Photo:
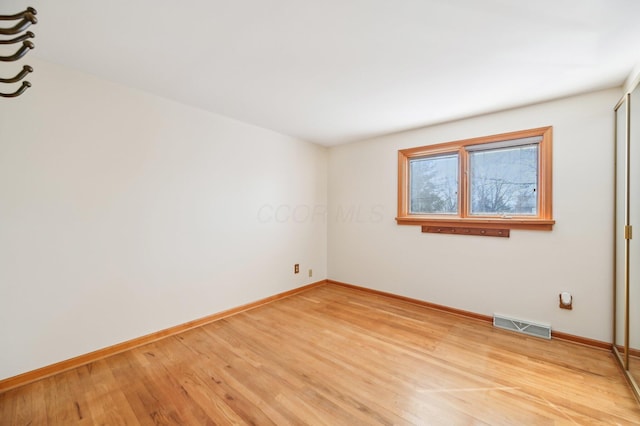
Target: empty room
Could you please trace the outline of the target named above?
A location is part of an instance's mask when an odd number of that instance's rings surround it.
[[[465,425],[640,424],[640,237],[640,158],[640,3],[634,0],[552,1],[520,2],[507,0],[151,1],[0,1],[0,425],[161,424]]]

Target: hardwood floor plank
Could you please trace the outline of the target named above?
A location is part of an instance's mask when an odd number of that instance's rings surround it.
[[[316,354],[310,353],[310,349],[307,345],[297,346],[288,337],[286,322],[276,328],[260,319],[252,318],[251,322],[246,325],[243,330],[234,328],[232,323],[228,329],[228,335],[221,335],[236,348],[244,344],[266,359],[274,360],[269,365],[269,369],[262,370],[270,376],[269,381],[272,385],[276,382],[283,382],[288,394],[279,396],[288,400],[300,400],[304,408],[311,402],[317,409],[330,413],[337,411],[343,411],[353,422],[359,417],[364,420],[361,410],[352,407],[347,400],[337,400],[331,396],[336,393],[333,389],[326,386],[325,381],[315,378],[319,373],[314,367],[314,362],[301,362],[305,356],[314,358]],[[269,338],[258,346],[254,345],[252,337],[257,334],[261,334]],[[282,350],[284,346],[282,339],[288,340],[286,352]],[[304,421],[303,417],[297,421]],[[243,339],[237,338],[244,335]],[[304,417],[309,416],[307,412]]]
[[[184,332],[0,394],[0,424],[21,425],[166,424],[213,425],[240,424],[389,425],[394,424],[473,425],[558,424],[640,424],[640,409],[610,352],[560,340],[547,341],[494,328],[488,323],[433,309],[403,300],[329,283]]]

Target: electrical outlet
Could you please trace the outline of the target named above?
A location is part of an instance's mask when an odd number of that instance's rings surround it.
[[[300,264],[294,264],[294,273],[297,274],[300,272],[299,265]]]
[[[312,269],[309,269],[308,272],[308,276],[311,277],[313,276],[313,272]]]

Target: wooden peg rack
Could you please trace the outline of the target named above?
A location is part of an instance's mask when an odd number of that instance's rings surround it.
[[[495,237],[503,237],[508,238],[510,235],[510,229],[485,228],[457,226],[422,226],[422,233],[429,233],[450,234],[465,235],[486,236]]]

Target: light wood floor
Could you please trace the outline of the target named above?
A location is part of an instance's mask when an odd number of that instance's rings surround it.
[[[455,425],[640,424],[640,411],[610,352],[556,340],[548,341],[495,329],[490,324],[445,313],[382,296],[328,284],[211,324],[0,394],[0,425],[138,424],[170,424],[193,425],[222,424],[319,424],[336,425],[381,424]]]

